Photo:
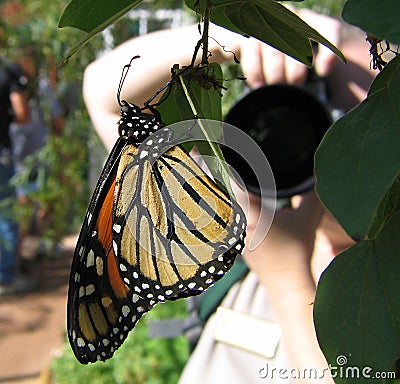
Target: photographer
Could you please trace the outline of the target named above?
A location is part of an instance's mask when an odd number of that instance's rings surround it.
[[[254,251],[245,251],[245,259],[251,271],[247,278],[254,292],[249,291],[247,296],[252,302],[248,304],[249,311],[256,305],[253,315],[263,316],[281,326],[282,337],[272,362],[279,367],[314,368],[320,372],[328,366],[318,346],[312,318],[312,305],[319,275],[335,255],[353,243],[330,214],[323,209],[313,190],[300,196],[293,196],[291,209],[282,209],[277,213],[270,230],[260,245]],[[170,79],[170,69],[176,62],[182,66],[189,64],[198,35],[197,25],[179,29],[157,32],[130,40],[87,67],[84,80],[84,98],[93,123],[105,145],[110,150],[117,137],[116,123],[119,118],[119,107],[115,97],[119,81],[121,65],[128,62],[132,56],[137,54],[142,57],[134,62],[134,68],[127,77],[122,92],[121,99],[140,105]],[[340,33],[342,26],[339,21],[304,10],[300,15],[331,42],[340,47],[350,63],[347,67],[324,47],[320,47],[315,62],[315,70],[318,75],[328,79],[332,107],[347,111],[364,98],[373,75],[369,68],[368,46],[358,33],[340,43]],[[213,338],[213,317],[211,317],[181,379],[181,383],[221,383],[274,382],[265,380],[258,374],[265,365],[265,358],[216,342]],[[209,35],[238,55],[248,85],[253,89],[265,84],[284,83],[302,85],[307,77],[308,69],[300,63],[253,39],[248,39],[212,25]],[[247,217],[248,222],[247,239],[251,239],[260,214],[260,197],[249,193],[250,207]],[[211,61],[221,62],[232,60],[232,54],[224,51],[214,40],[210,40]],[[235,309],[237,294],[229,292],[231,303],[227,298],[223,304]],[[333,383],[328,374],[314,382]],[[246,198],[240,192],[237,197],[240,204]]]

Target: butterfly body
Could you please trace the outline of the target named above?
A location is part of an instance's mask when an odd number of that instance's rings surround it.
[[[85,363],[109,359],[122,343],[140,318],[158,303],[199,294],[223,276],[243,249],[246,223],[244,215],[240,207],[207,176],[185,150],[177,144],[171,129],[164,126],[158,115],[143,113],[143,109],[122,101],[119,128],[119,137],[103,169],[91,200],[78,241],[73,260],[69,287],[67,313],[68,335],[73,351],[80,362]]]

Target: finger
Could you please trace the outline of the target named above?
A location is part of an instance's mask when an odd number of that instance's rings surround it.
[[[288,84],[303,85],[307,79],[308,73],[308,68],[303,64],[289,56],[286,55],[285,58],[285,66],[284,64],[286,81]]]
[[[318,51],[317,55],[316,55],[314,67],[317,74],[322,77],[326,77],[332,72],[333,68],[338,60],[340,60],[338,58],[332,51],[325,47],[320,45]]]
[[[282,83],[286,83],[284,63],[285,64],[284,54],[272,47],[266,44],[263,44],[261,49],[262,53],[262,69],[264,74],[265,82],[269,84]]]
[[[306,9],[301,9],[300,15],[308,24],[319,32],[323,36],[335,46],[339,46],[341,42],[341,35],[340,31],[342,26],[340,21],[334,18],[319,14]],[[316,55],[314,64],[316,73],[321,76],[325,77],[329,75],[338,59],[336,55],[330,50],[324,46],[319,45],[318,52]]]
[[[240,47],[240,58],[241,66],[243,74],[246,78],[247,84],[252,88],[257,88],[264,85],[265,81],[262,68],[262,61],[260,49],[261,44],[256,39],[250,38],[245,40],[244,40]]]

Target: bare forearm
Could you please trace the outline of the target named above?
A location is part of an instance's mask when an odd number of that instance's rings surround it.
[[[313,303],[315,295],[315,285],[311,275],[305,276],[303,274],[296,277],[293,275],[288,275],[285,280],[282,278],[270,278],[268,282],[264,282],[264,286],[266,286],[278,321],[281,324],[283,332],[283,340],[290,359],[290,367],[295,368],[296,372],[305,373],[306,379],[302,381],[299,377],[299,382],[309,383],[307,374],[312,371],[313,375],[315,371],[316,379],[312,382],[321,383],[332,384],[333,380],[329,376],[328,365],[319,347],[317,340],[313,323]]]
[[[30,113],[28,105],[27,98],[25,92],[21,91],[19,92],[12,92],[10,95],[10,99],[12,106],[14,114],[14,122],[19,124],[23,124],[29,122],[30,120]]]
[[[118,120],[119,108],[116,97],[122,67],[135,55],[141,56],[132,63],[132,68],[125,81],[122,91],[121,98],[133,103],[140,105],[170,79],[172,66],[177,63],[181,66],[190,64],[195,46],[200,36],[196,25],[187,27],[148,34],[128,41],[88,66],[85,72],[83,88],[84,97],[92,122],[109,150],[117,137],[115,126]],[[210,33],[222,44],[234,49],[237,44],[235,40],[245,38],[212,25]],[[226,53],[215,40],[210,40],[209,48],[212,55],[211,60],[219,62],[233,59],[232,53]]]

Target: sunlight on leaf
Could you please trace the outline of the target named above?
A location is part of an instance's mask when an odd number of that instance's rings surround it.
[[[62,66],[72,56],[85,46],[88,41],[133,8],[140,4],[144,0],[117,0],[113,1],[103,0],[73,0],[66,8],[61,16],[59,23],[59,28],[68,27],[72,27],[77,28],[87,33],[67,52],[61,64]]]
[[[242,0],[230,2],[218,0],[214,2],[211,14],[211,21],[216,24],[246,36],[252,36],[266,43],[310,67],[312,65],[313,53],[310,42],[310,39],[322,44],[330,49],[344,61],[346,61],[342,53],[331,43],[296,15],[285,7],[274,0]],[[196,0],[186,0],[186,3],[190,8],[195,9]]]
[[[398,293],[400,289],[400,280],[397,275],[400,268],[400,238],[397,233],[400,226],[400,212],[396,213],[386,224],[375,240],[368,240],[359,245],[356,245],[337,256],[323,274],[320,280],[314,305],[314,316],[319,343],[329,363],[334,367],[338,367],[337,358],[344,355],[347,359],[347,366],[360,368],[371,367],[374,372],[380,371],[385,372],[389,370],[394,362],[400,354],[400,307],[398,303]],[[339,378],[335,383],[353,383],[360,381],[353,377]]]
[[[385,87],[372,85],[371,89],[380,89],[371,94],[362,103],[339,120],[330,128],[316,152],[315,161],[316,186],[318,194],[323,203],[335,216],[349,235],[355,239],[361,239],[366,236],[372,219],[377,213],[378,206],[388,190],[392,185],[400,169],[400,117],[397,106],[400,105],[400,57],[391,61],[377,77],[374,82],[379,84],[381,77],[387,79],[386,71],[390,72],[390,78]],[[382,168],[382,160],[386,165]]]

